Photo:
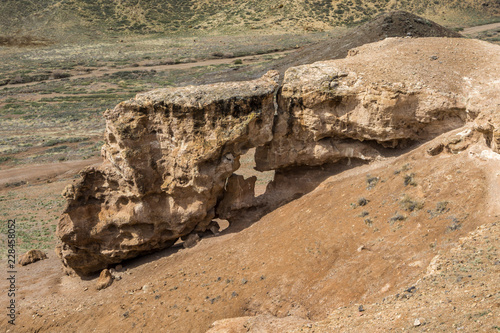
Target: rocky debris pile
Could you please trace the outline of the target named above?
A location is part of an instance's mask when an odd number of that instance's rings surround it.
[[[65,265],[80,274],[89,274],[126,259],[171,246],[179,237],[190,241],[187,248],[198,241],[197,234],[211,228],[213,218],[220,217],[233,221],[240,211],[264,205],[272,189],[286,197],[273,203],[282,203],[304,193],[296,190],[286,192],[288,187],[311,187],[311,174],[308,168],[320,167],[324,170],[340,160],[369,161],[384,156],[390,148],[401,148],[411,142],[428,140],[473,121],[472,131],[481,131],[491,147],[497,150],[498,88],[500,56],[499,47],[475,40],[431,38],[422,39],[392,38],[381,42],[353,49],[349,58],[290,68],[286,73],[282,87],[278,90],[278,72],[270,72],[261,78],[253,81],[162,89],[139,95],[133,100],[121,103],[113,110],[106,112],[106,142],[102,150],[105,161],[100,167],[82,170],[82,178],[65,190],[68,205],[56,231],[63,243],[58,250]],[[276,175],[263,197],[254,198],[255,179],[232,175],[239,166],[239,156],[257,146],[255,159],[257,170],[276,170]],[[460,151],[460,141],[446,144],[450,152]],[[273,97],[276,92],[277,106],[276,111]],[[440,153],[440,147],[430,155]]]
[[[30,250],[26,253],[22,255],[21,256],[19,260],[19,264],[23,266],[33,263],[37,261],[47,259],[47,255],[43,251],[35,249],[31,249],[33,250]]]

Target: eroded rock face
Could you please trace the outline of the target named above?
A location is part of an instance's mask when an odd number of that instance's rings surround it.
[[[303,165],[314,166],[335,162],[345,158],[355,158],[363,160],[371,160],[380,155],[380,147],[398,147],[409,141],[428,140],[440,134],[462,126],[485,110],[489,101],[486,92],[494,82],[494,77],[484,80],[485,76],[490,76],[485,65],[479,72],[476,67],[480,61],[473,50],[485,48],[483,42],[448,38],[405,39],[391,38],[379,43],[371,44],[352,50],[349,57],[340,60],[320,62],[291,68],[286,71],[283,85],[278,95],[278,116],[272,141],[256,150],[257,169],[264,171]]]
[[[100,167],[82,170],[81,179],[64,190],[68,205],[56,231],[63,242],[58,251],[65,265],[80,274],[89,274],[126,259],[170,246],[180,237],[186,240],[210,228],[214,216],[236,222],[241,212],[259,207],[256,216],[306,193],[331,174],[342,171],[335,163],[345,159],[346,167],[383,156],[388,149],[402,147],[408,142],[428,140],[470,122],[467,134],[458,133],[428,150],[431,157],[442,152],[459,153],[468,147],[469,137],[481,132],[492,149],[498,153],[500,145],[499,95],[500,59],[499,47],[480,41],[450,38],[393,38],[352,50],[348,58],[290,68],[286,73],[283,85],[277,92],[278,111],[275,117],[273,95],[278,88],[278,72],[271,72],[255,81],[156,90],[119,104],[115,109],[107,112],[106,142],[102,151],[105,161]],[[239,155],[256,146],[256,168],[262,171],[275,169],[275,176],[264,195],[254,198],[255,179],[231,175],[239,166]]]
[[[221,195],[227,178],[239,167],[239,156],[249,149],[271,141],[274,112],[273,95],[277,87],[278,72],[269,72],[260,79],[252,81],[161,89],[138,95],[135,99],[120,103],[115,109],[106,111],[106,142],[101,151],[105,159],[101,167],[84,169],[79,180],[65,189],[64,195],[68,200],[68,204],[58,226],[57,234],[63,242],[58,251],[65,264],[79,274],[89,274],[125,259],[170,246],[180,237],[195,231],[204,231],[212,221],[217,201]]]

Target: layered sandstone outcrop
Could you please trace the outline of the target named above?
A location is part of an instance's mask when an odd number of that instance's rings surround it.
[[[106,143],[103,148],[104,163],[100,167],[83,170],[81,179],[66,189],[65,195],[69,202],[56,232],[62,241],[59,251],[65,265],[81,274],[89,274],[126,259],[170,246],[179,238],[206,230],[215,216],[237,221],[239,212],[259,206],[268,210],[313,189],[315,182],[325,178],[334,162],[368,161],[385,156],[390,149],[403,147],[410,142],[428,140],[470,122],[475,121],[470,130],[476,129],[485,135],[487,143],[497,152],[500,141],[498,132],[500,53],[497,46],[475,40],[438,38],[415,39],[393,38],[352,50],[347,58],[290,68],[286,73],[282,87],[278,90],[278,73],[273,71],[254,81],[163,89],[139,95],[132,101],[124,102],[105,114],[107,122]],[[255,159],[257,170],[276,170],[276,175],[263,196],[254,198],[255,179],[231,175],[239,166],[239,156],[252,147],[257,147]],[[451,152],[459,152],[463,147],[458,142],[446,145]],[[445,146],[432,150],[431,155],[439,154]],[[322,174],[313,175],[314,168],[321,168]],[[277,91],[277,111],[273,99]]]
[[[135,99],[120,103],[115,109],[106,111],[106,142],[101,150],[105,161],[100,167],[83,169],[79,180],[65,189],[64,196],[69,200],[56,232],[62,242],[58,250],[65,265],[80,274],[88,274],[128,258],[170,246],[180,237],[189,235],[192,231],[204,231],[213,219],[216,204],[223,191],[226,180],[239,166],[239,156],[251,148],[264,144],[271,139],[274,110],[273,96],[277,87],[278,72],[270,72],[261,78],[253,81],[215,84],[203,86],[161,89],[138,95]]]
[[[480,65],[489,58],[475,55],[490,46],[483,42],[458,39],[428,38],[424,39],[398,39],[392,38],[380,43],[371,44],[352,50],[347,58],[334,61],[327,61],[290,68],[286,73],[277,101],[279,105],[273,140],[256,151],[257,168],[262,171],[294,167],[298,165],[317,166],[347,158],[370,160],[381,154],[382,147],[400,147],[408,142],[427,140],[447,131],[463,126],[467,122],[475,119],[479,113],[491,112],[497,106],[491,103],[495,90],[495,76],[489,73],[487,64]]]

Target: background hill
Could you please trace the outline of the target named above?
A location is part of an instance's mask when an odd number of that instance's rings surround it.
[[[363,22],[383,12],[397,10],[405,10],[435,20],[439,23],[446,22],[448,26],[460,26],[487,22],[500,18],[500,0],[458,0],[436,1],[408,0],[401,1],[387,0],[284,0],[280,1],[260,0],[235,1],[221,0],[214,1],[154,0],[42,0],[32,1],[26,0],[0,2],[0,35],[24,35],[61,40],[70,40],[74,38],[97,38],[108,35],[125,34],[175,33],[204,34],[212,32],[227,33],[234,33],[258,30],[275,33],[288,32],[318,31],[327,30],[340,25],[350,25]]]

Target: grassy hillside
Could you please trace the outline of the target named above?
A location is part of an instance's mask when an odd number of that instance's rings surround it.
[[[500,19],[500,1],[496,0],[400,0],[282,0],[277,2],[269,0],[212,0],[87,0],[9,0],[0,2],[0,36],[23,35],[42,37],[58,40],[80,39],[85,36],[89,38],[97,38],[109,35],[162,33],[203,34],[212,32],[227,33],[234,33],[258,30],[269,32],[297,32],[326,30],[335,26],[355,24],[366,20],[382,12],[400,9],[424,16],[450,26],[473,24]]]

